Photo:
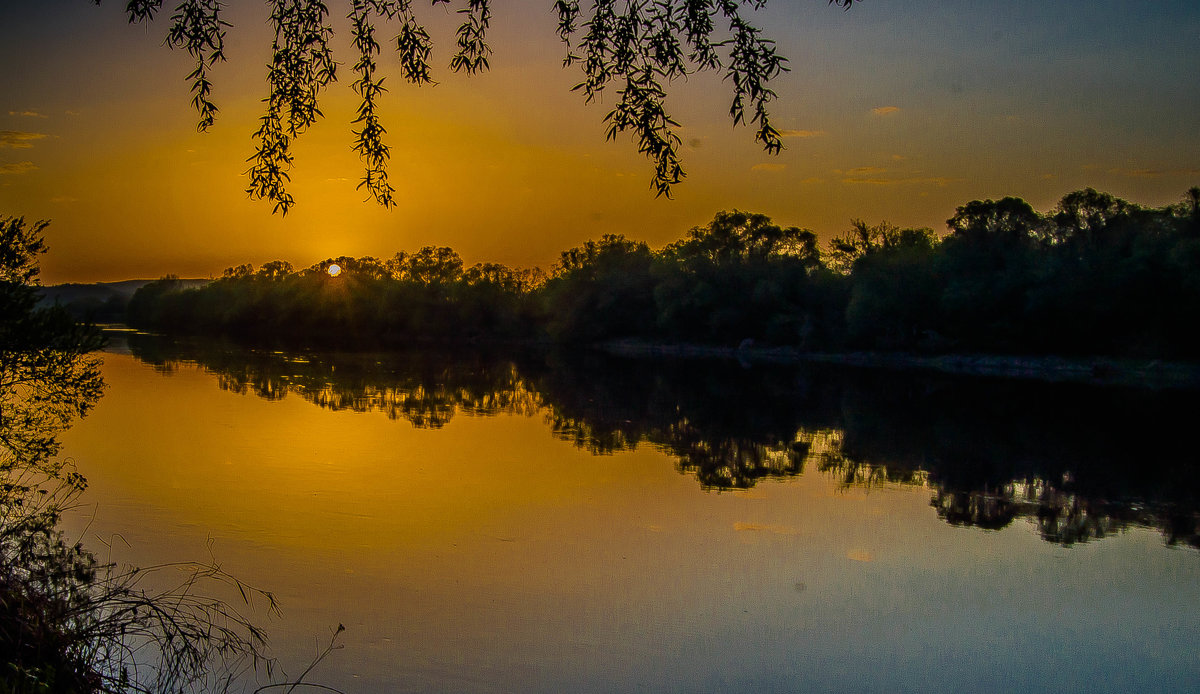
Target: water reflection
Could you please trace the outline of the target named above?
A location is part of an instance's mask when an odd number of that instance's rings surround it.
[[[745,489],[765,478],[799,475],[812,452],[812,438],[817,432],[829,429],[835,421],[834,400],[824,393],[815,373],[798,370],[746,370],[732,364],[693,362],[661,362],[590,357],[576,360],[554,359],[525,372],[531,389],[541,394],[547,408],[547,418],[556,435],[598,454],[630,449],[642,443],[652,444],[676,458],[680,471],[694,475],[703,487],[713,489]]]
[[[928,482],[933,489],[932,504],[939,516],[951,524],[989,529],[1003,528],[1019,517],[1031,520],[1045,540],[1065,545],[1101,538],[1132,526],[1159,527],[1168,544],[1197,546],[1197,451],[1188,436],[1191,393],[946,379],[915,379],[896,376],[871,383],[861,380],[848,385],[842,396],[845,439],[836,457],[825,460],[824,468],[844,477],[847,483],[865,484],[882,479],[895,482]]]
[[[1033,479],[1004,485],[997,493],[977,492],[958,492],[936,488],[932,503],[940,517],[952,524],[992,529],[1001,529],[1018,517],[1028,518],[1035,523],[1043,539],[1066,546],[1112,535],[1131,527],[1157,527],[1163,534],[1168,546],[1184,545],[1200,549],[1200,536],[1197,531],[1197,517],[1193,505],[1154,501],[1111,502],[1084,497],[1065,491],[1043,480]]]
[[[213,341],[176,342],[155,336],[136,334],[128,336],[130,349],[138,358],[170,374],[180,363],[195,363],[216,374],[220,389],[274,401],[291,394],[319,406],[333,411],[381,412],[391,419],[402,419],[419,428],[441,428],[458,414],[490,416],[501,412],[534,413],[542,407],[535,394],[527,389],[513,362],[482,352],[467,352],[451,355],[434,351],[385,353],[287,352],[242,349],[229,343]]]
[[[856,488],[898,484],[930,487],[932,509],[948,524],[990,530],[1007,527],[1020,518],[1032,523],[1046,541],[1066,545],[1102,538],[1135,526],[1159,528],[1167,544],[1200,547],[1196,492],[1200,476],[1196,450],[1187,439],[1190,393],[987,381],[813,368],[745,368],[720,362],[660,362],[585,356],[418,352],[378,354],[254,351],[211,342],[182,343],[136,334],[128,342],[135,356],[167,372],[181,363],[195,363],[216,374],[221,388],[277,401],[290,394],[330,410],[375,411],[422,428],[439,428],[457,416],[511,413],[542,416],[555,436],[598,455],[650,445],[672,455],[680,472],[694,476],[702,487],[716,491],[751,488],[762,479],[795,477],[809,468]]]

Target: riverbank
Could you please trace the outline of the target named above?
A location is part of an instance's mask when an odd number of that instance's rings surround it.
[[[663,344],[637,340],[617,340],[597,345],[602,352],[618,356],[648,358],[726,359],[749,365],[757,363],[773,364],[827,363],[854,367],[904,371],[913,370],[984,377],[1151,388],[1200,389],[1200,364],[1147,359],[969,354],[922,355],[907,353],[877,352],[824,353],[806,352],[793,347],[764,347],[748,344],[737,347],[728,347],[688,344]]]
[[[919,371],[980,377],[1160,389],[1200,390],[1200,363],[1150,359],[1016,355],[960,354],[925,355],[908,353],[863,351],[840,353],[807,352],[794,347],[759,346],[749,343],[736,347],[683,343],[664,343],[626,338],[592,345],[597,351],[614,356],[644,359],[703,359],[736,361],[747,366],[757,364],[790,365],[817,363],[895,371]],[[400,350],[435,346],[441,350],[493,348],[546,353],[556,349],[546,340],[464,341],[415,341]],[[100,327],[109,338],[147,333],[119,324],[107,324]],[[272,342],[271,348],[312,349],[313,345],[282,345]],[[371,345],[372,350],[395,350],[398,346]],[[125,351],[124,346],[116,346],[116,351]]]

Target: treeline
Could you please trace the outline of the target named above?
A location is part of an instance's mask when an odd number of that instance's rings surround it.
[[[171,277],[144,286],[129,303],[126,320],[133,326],[176,333],[216,333],[242,338],[393,346],[423,340],[546,340],[562,343],[590,343],[627,338],[736,346],[746,340],[816,351],[853,349],[1076,354],[1189,358],[1200,356],[1200,345],[1190,338],[1191,324],[1200,313],[1200,188],[1191,188],[1180,203],[1160,208],[1145,207],[1090,189],[1067,194],[1052,211],[1041,214],[1020,198],[974,201],[956,209],[945,233],[853,221],[851,230],[821,247],[813,231],[778,225],[759,213],[725,212],[661,250],[616,234],[567,250],[549,272],[483,264],[467,267],[452,249],[429,247],[383,260],[367,257],[330,259],[298,271],[284,261],[226,269],[225,276],[202,288],[182,290]]]
[[[134,294],[127,308],[127,322],[132,326],[178,333],[218,334],[257,339],[301,340],[322,343],[397,345],[424,339],[526,339],[536,331],[533,295],[543,278],[534,271],[516,271],[492,263],[465,268],[461,259],[452,249],[427,247],[415,253],[398,253],[386,262],[371,257],[330,259],[298,271],[285,261],[270,261],[256,270],[248,264],[226,270],[223,277],[201,288],[181,289],[180,280],[170,277],[147,284]]]

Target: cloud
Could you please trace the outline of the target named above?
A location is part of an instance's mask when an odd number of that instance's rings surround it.
[[[794,527],[746,522],[734,522],[734,530],[740,532],[766,532],[779,535],[797,535],[802,534],[800,530]]]
[[[751,171],[778,172],[784,171],[787,168],[785,164],[771,163],[760,163],[751,167]]]
[[[1138,178],[1159,178],[1171,176],[1195,176],[1200,175],[1200,169],[1191,168],[1191,169],[1115,169],[1108,169],[1108,173],[1122,176]]]
[[[0,164],[0,175],[18,175],[33,171],[39,168],[30,161],[24,161],[10,164]]]
[[[859,167],[844,171],[837,171],[840,173],[850,176],[868,176],[886,173],[886,169],[878,167],[866,166],[868,167]]]
[[[779,136],[786,138],[808,138],[819,137],[827,135],[827,132],[822,130],[806,130],[787,129],[779,131]]]
[[[882,106],[871,109],[872,114],[879,116],[889,115],[890,114],[895,113],[901,110],[898,106]]]
[[[834,170],[835,174],[842,176],[841,182],[848,184],[893,185],[910,185],[931,184],[941,187],[964,180],[944,177],[910,176],[887,176],[888,169],[874,166],[865,166],[847,170]]]
[[[41,133],[14,131],[0,130],[0,149],[10,148],[13,149],[28,149],[33,147],[32,141],[43,139],[47,136]]]
[[[9,111],[8,115],[12,116],[27,117],[40,118],[44,119],[49,117],[45,115],[31,110],[27,110],[23,111]]]
[[[941,187],[964,180],[945,177],[907,177],[895,178],[877,177],[849,176],[842,179],[843,183],[852,184],[893,185],[934,185]]]
[[[851,560],[862,562],[872,562],[874,558],[871,552],[861,549],[854,549],[847,552],[846,557]]]

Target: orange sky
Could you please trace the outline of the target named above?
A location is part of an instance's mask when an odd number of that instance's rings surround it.
[[[331,0],[341,78],[322,101],[325,118],[298,141],[291,190],[298,204],[286,218],[271,214],[270,204],[247,200],[245,171],[265,87],[267,5],[253,0],[230,0],[227,62],[213,72],[219,119],[208,134],[197,134],[185,76],[191,68],[186,54],[163,47],[167,15],[146,26],[129,26],[120,1],[44,0],[0,5],[0,214],[52,220],[43,283],[218,274],[227,266],[283,259],[302,267],[338,255],[385,257],[431,244],[451,246],[467,261],[550,267],[560,251],[605,233],[622,233],[660,247],[731,207],[765,213],[784,224],[812,228],[826,238],[846,229],[851,218],[941,229],[955,207],[973,199],[1017,194],[1044,211],[1068,191],[1090,186],[1145,204],[1172,203],[1200,180],[1200,6],[1191,0],[1093,2],[1084,6],[1035,0],[891,3],[869,0],[846,13],[818,0],[773,0],[757,16],[793,69],[775,83],[774,124],[788,135],[783,154],[769,157],[753,140],[753,131],[729,124],[727,87],[716,73],[699,74],[672,86],[668,106],[681,125],[687,176],[671,200],[655,198],[649,184],[653,169],[628,138],[606,143],[602,117],[614,98],[587,107],[571,89],[579,73],[563,69],[550,0],[495,3],[490,74],[469,78],[449,72],[457,16],[449,8],[414,5],[435,40],[435,87],[414,88],[400,81],[393,54],[380,61],[391,88],[382,105],[398,207],[384,211],[355,190],[361,166],[350,148],[354,106],[345,3]],[[385,42],[396,28],[380,27]]]

